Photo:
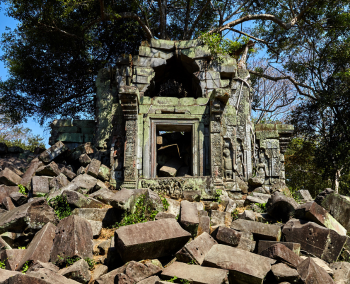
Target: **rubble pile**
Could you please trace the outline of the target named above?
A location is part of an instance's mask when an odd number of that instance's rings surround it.
[[[172,283],[217,284],[230,283],[239,284],[286,283],[326,284],[330,283],[345,284],[350,282],[350,260],[349,218],[350,198],[326,189],[314,201],[308,191],[302,190],[296,194],[296,200],[289,195],[286,188],[271,190],[269,194],[250,191],[242,200],[232,200],[225,190],[218,190],[214,200],[203,200],[198,192],[186,190],[178,200],[161,194],[148,188],[140,188],[115,190],[109,183],[111,170],[101,162],[100,152],[89,143],[81,145],[74,149],[68,149],[62,142],[58,142],[32,160],[24,173],[7,167],[0,172],[0,283],[13,284],[63,284],[84,283],[107,284],[161,284]],[[159,141],[159,151],[174,143],[164,135]],[[179,149],[178,153],[185,157],[186,149]],[[159,172],[169,162],[164,160]]]

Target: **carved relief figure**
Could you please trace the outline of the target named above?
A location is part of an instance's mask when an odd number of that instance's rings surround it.
[[[267,167],[265,156],[263,151],[260,151],[259,156],[259,162],[257,166],[257,176],[262,179],[265,180],[266,174],[268,171],[268,165]]]

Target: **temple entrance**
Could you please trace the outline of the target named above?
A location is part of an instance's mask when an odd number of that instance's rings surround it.
[[[157,164],[156,169],[156,177],[189,177],[193,175],[192,141],[192,126],[188,125],[158,125],[156,129],[157,135],[156,140],[157,144],[156,157]]]

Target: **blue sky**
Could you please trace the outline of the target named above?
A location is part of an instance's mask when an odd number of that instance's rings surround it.
[[[49,147],[48,142],[49,137],[50,135],[49,131],[45,131],[45,127],[41,127],[35,120],[35,118],[28,118],[28,122],[23,124],[24,126],[29,128],[32,130],[33,134],[42,136],[45,140],[44,142],[45,142],[46,147]],[[5,12],[6,4],[5,6],[2,2],[0,5],[0,34],[2,35],[5,31],[6,27],[8,27],[12,29],[16,29],[17,21],[9,17],[6,17]],[[4,65],[2,61],[0,61],[0,76],[1,80],[6,80],[8,77],[8,72]],[[3,51],[0,48],[0,56],[3,55]]]

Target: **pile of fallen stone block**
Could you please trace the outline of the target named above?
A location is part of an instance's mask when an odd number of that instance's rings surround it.
[[[307,190],[299,190],[296,200],[286,193],[278,190],[269,194],[252,192],[243,201],[231,200],[223,190],[218,200],[200,200],[195,192],[184,192],[180,199],[162,197],[148,188],[115,190],[108,184],[110,169],[100,161],[98,151],[88,143],[70,150],[62,142],[58,142],[32,160],[28,168],[21,176],[9,168],[3,169],[0,174],[0,283],[43,284],[89,283],[104,284],[155,284],[178,283],[209,284],[235,283],[239,284],[278,283],[325,283],[350,284],[350,240],[347,233],[350,228],[350,198],[337,194],[330,189],[321,192],[314,201]],[[122,218],[133,212],[140,198],[144,198],[157,213],[151,221],[120,226]],[[53,207],[52,201],[62,196],[71,211],[64,219]]]

